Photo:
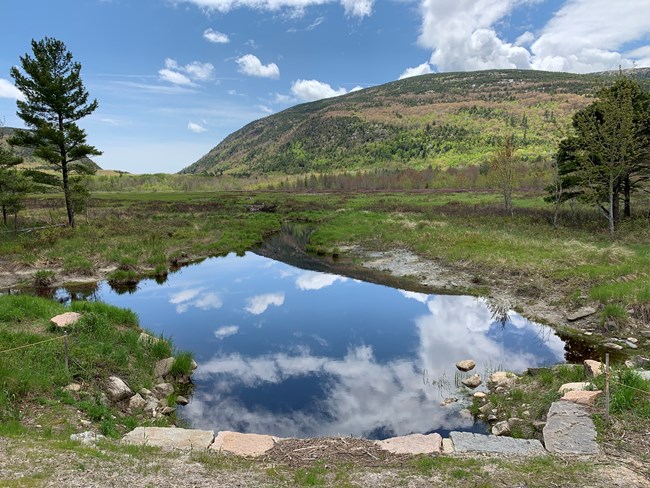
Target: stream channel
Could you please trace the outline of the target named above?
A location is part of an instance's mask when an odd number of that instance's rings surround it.
[[[406,434],[438,432],[445,436],[451,430],[486,432],[486,425],[475,421],[467,410],[471,392],[459,382],[465,377],[478,372],[485,381],[490,372],[503,369],[516,372],[566,361],[570,346],[549,327],[529,321],[513,311],[500,310],[485,299],[468,296],[439,295],[373,283],[360,278],[359,273],[339,274],[332,272],[331,265],[300,250],[293,235],[283,234],[269,241],[255,253],[212,258],[180,268],[161,283],[145,279],[129,290],[112,288],[108,282],[97,283],[90,298],[134,310],[143,326],[158,335],[172,338],[177,348],[192,351],[199,366],[193,376],[194,389],[190,404],[177,410],[180,416],[190,427],[270,434],[281,437],[356,436],[377,439]],[[472,358],[478,364],[473,372],[463,374],[455,369],[456,361]],[[56,297],[65,302],[75,295],[73,289],[58,289]],[[442,406],[444,398],[456,397],[460,401]]]

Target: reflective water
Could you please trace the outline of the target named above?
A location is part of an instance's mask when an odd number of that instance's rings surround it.
[[[521,372],[527,367],[553,364],[564,360],[564,342],[549,328],[530,322],[513,312],[494,319],[495,309],[484,300],[471,297],[431,295],[410,292],[325,273],[304,270],[248,252],[244,257],[214,258],[182,269],[162,285],[150,280],[141,282],[134,293],[119,294],[102,282],[95,293],[97,299],[136,311],[144,328],[172,337],[177,347],[193,351],[199,366],[193,377],[195,388],[191,403],[180,412],[193,427],[303,437],[334,435],[351,435],[378,438],[412,433],[445,432],[452,429],[481,431],[483,427],[461,411],[462,402],[442,408],[441,401],[448,396],[463,396],[454,362],[472,357],[481,376],[500,368]]]

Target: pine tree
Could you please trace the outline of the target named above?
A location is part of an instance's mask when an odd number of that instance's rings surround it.
[[[88,173],[89,169],[82,161],[90,155],[101,155],[100,151],[86,143],[86,133],[75,122],[92,113],[98,106],[97,100],[88,101],[89,95],[80,78],[81,64],[73,61],[73,57],[63,42],[52,38],[46,37],[40,41],[32,40],[33,56],[26,54],[20,58],[22,71],[13,66],[10,73],[16,86],[26,96],[24,101],[17,101],[18,115],[31,130],[18,131],[11,143],[35,148],[34,154],[50,163],[61,175],[69,225],[74,227],[74,208],[69,177],[71,172]]]

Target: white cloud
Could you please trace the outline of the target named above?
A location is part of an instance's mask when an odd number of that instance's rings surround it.
[[[426,62],[412,68],[407,68],[399,77],[400,80],[405,78],[422,75],[432,73],[431,65],[427,62]]]
[[[203,33],[203,38],[212,43],[229,43],[230,41],[229,37],[225,34],[218,31],[213,30],[212,28],[207,28]]]
[[[214,74],[214,66],[210,63],[202,63],[198,61],[194,61],[184,66],[179,65],[176,60],[169,58],[165,58],[165,67],[158,72],[162,80],[177,85],[190,86],[194,86],[196,82],[203,82],[211,80]]]
[[[257,105],[256,107],[263,112],[267,114],[271,114],[275,111],[271,108],[264,105]]]
[[[427,303],[429,299],[429,295],[421,293],[403,290],[398,290],[400,294],[402,294],[405,298],[412,299],[419,302],[423,304]]]
[[[277,79],[279,78],[280,72],[278,67],[274,62],[264,66],[259,59],[255,55],[247,54],[240,57],[235,60],[239,67],[240,72],[247,75],[252,76]]]
[[[363,17],[371,15],[374,0],[177,0],[177,1],[193,4],[208,11],[212,11],[227,12],[233,9],[240,8],[248,8],[260,10],[275,11],[286,9],[294,10],[299,16],[303,13],[305,8],[315,5],[320,5],[330,3],[340,3],[344,8],[346,15],[364,18]]]
[[[189,121],[187,127],[187,129],[191,131],[191,132],[198,133],[206,132],[208,130],[200,124]]]
[[[541,0],[421,0],[422,28],[418,43],[433,50],[430,61],[438,71],[457,71],[502,68],[538,69],[555,71],[588,72],[616,69],[619,65],[630,68],[634,62],[642,66],[650,63],[650,57],[636,50],[628,53],[620,52],[627,44],[648,38],[650,34],[650,15],[639,14],[650,9],[649,0],[629,0],[613,3],[609,0],[566,0],[553,16],[549,22],[535,33],[525,31],[511,44],[498,33],[497,26],[517,9]]]
[[[165,68],[158,71],[162,80],[178,85],[186,85],[190,86],[194,84],[190,79],[190,78],[179,72]]]
[[[283,104],[292,103],[296,100],[294,98],[288,95],[277,93],[275,93],[274,96],[273,103],[279,104]]]
[[[338,281],[343,282],[347,281],[347,278],[336,275],[311,271],[306,271],[301,273],[296,280],[296,287],[300,290],[304,291],[311,290],[318,290],[330,286]]]
[[[273,305],[278,307],[284,304],[285,297],[284,293],[274,293],[270,294],[267,294],[255,296],[248,299],[248,304],[245,308],[245,310],[254,315],[259,315],[265,312],[269,306]]]
[[[233,326],[227,326],[221,327],[214,332],[215,337],[218,339],[223,339],[226,337],[237,334],[239,330],[239,327],[235,325],[231,325]]]
[[[345,88],[333,89],[329,84],[316,80],[304,80],[300,79],[293,82],[291,89],[291,92],[299,99],[306,102],[343,95],[349,92]],[[356,91],[362,87],[356,87],[352,91]]]
[[[646,0],[626,0],[613,3],[609,0],[572,0],[565,3],[546,26],[542,29],[541,34],[531,47],[534,57],[532,65],[535,69],[558,70],[576,72],[585,72],[617,69],[619,65],[631,68],[633,59],[628,58],[619,51],[626,43],[641,39],[647,39],[650,34],[650,2]]]
[[[24,101],[25,97],[21,91],[17,88],[9,81],[5,79],[0,79],[0,98],[6,98]]]
[[[213,292],[203,293],[203,288],[195,288],[193,289],[189,289],[170,295],[169,303],[176,305],[176,311],[179,315],[185,312],[191,307],[195,307],[204,310],[219,309],[223,304],[219,295]]]

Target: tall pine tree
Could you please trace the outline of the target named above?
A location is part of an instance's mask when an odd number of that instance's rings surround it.
[[[31,130],[18,131],[11,143],[35,148],[34,154],[50,163],[61,175],[69,225],[75,227],[74,208],[69,177],[71,172],[88,172],[89,168],[80,162],[91,155],[101,155],[100,151],[86,143],[86,133],[75,122],[92,113],[98,106],[97,100],[88,101],[89,95],[80,78],[81,64],[73,61],[73,57],[63,42],[53,38],[46,37],[40,41],[32,40],[32,48],[33,56],[28,53],[20,58],[22,71],[16,67],[11,68],[11,74],[16,86],[25,96],[25,101],[17,101],[18,115]]]

